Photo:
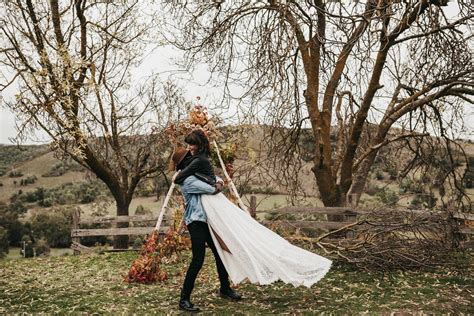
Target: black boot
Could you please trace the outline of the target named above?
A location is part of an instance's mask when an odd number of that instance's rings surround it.
[[[183,310],[190,312],[199,312],[200,310],[199,308],[194,306],[189,300],[190,299],[181,299],[179,302],[179,307],[182,311]]]
[[[231,288],[230,288],[223,290],[221,289],[219,292],[219,293],[221,297],[237,301],[242,299],[242,296],[236,292]]]

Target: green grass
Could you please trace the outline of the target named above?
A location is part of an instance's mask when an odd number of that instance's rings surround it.
[[[472,276],[472,259],[467,257],[463,268],[442,268],[426,271],[393,272],[383,275],[376,272],[355,271],[346,266],[335,265],[325,278],[310,289],[302,287],[297,288],[278,282],[268,286],[259,286],[247,283],[238,285],[237,289],[245,298],[240,302],[231,302],[217,296],[218,282],[212,255],[208,251],[205,264],[198,278],[192,300],[207,312],[219,314],[256,314],[285,313],[289,314],[312,313],[364,313],[412,312],[468,314],[474,312],[472,303],[474,283]],[[161,266],[171,275],[169,281],[149,285],[127,284],[122,281],[137,253],[126,253],[25,259],[5,260],[0,262],[0,313],[55,313],[74,312],[97,313],[177,313],[177,301],[190,255],[187,251],[180,262]]]
[[[22,248],[16,247],[10,247],[8,253],[5,258],[7,260],[23,258],[21,254],[20,253],[20,249]],[[73,253],[73,250],[69,248],[51,248],[51,252],[50,255],[53,256],[58,256],[69,255]],[[1,261],[3,259],[0,259],[0,263]]]

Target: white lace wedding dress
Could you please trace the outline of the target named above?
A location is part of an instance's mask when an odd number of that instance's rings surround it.
[[[309,287],[321,279],[327,273],[331,266],[331,261],[318,255],[295,246],[290,243],[252,218],[247,212],[243,211],[226,198],[222,193],[215,195],[202,195],[202,203],[205,210],[212,237],[220,256],[233,283],[237,284],[246,279],[253,283],[262,284],[269,284],[278,280],[297,286],[302,285]],[[223,250],[217,238],[215,233],[222,239],[230,252]]]

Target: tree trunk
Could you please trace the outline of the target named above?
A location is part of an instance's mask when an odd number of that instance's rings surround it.
[[[312,170],[316,178],[316,180],[321,199],[324,205],[330,207],[340,206],[344,206],[345,201],[341,197],[339,187],[335,183],[331,173],[323,167],[313,166]]]
[[[388,122],[380,125],[376,135],[370,143],[369,147],[376,147],[379,149],[374,149],[368,156],[363,159],[358,168],[353,178],[352,184],[348,192],[348,193],[353,195],[355,199],[354,204],[358,205],[361,196],[364,190],[367,181],[368,175],[373,165],[378,152],[380,147],[378,145],[382,143],[386,138],[391,126]]]
[[[317,184],[321,199],[325,207],[332,207],[345,206],[345,200],[344,196],[340,191],[339,186],[337,186],[331,173],[323,166],[319,166],[319,167],[315,165],[312,170],[315,175]],[[340,222],[344,221],[344,215],[334,215],[328,214],[327,217],[328,221]]]
[[[334,185],[333,179],[326,174],[313,170],[313,171],[316,176],[316,180],[320,194],[320,197],[325,207],[336,207],[345,206],[346,202],[344,196],[340,191],[338,186]],[[345,219],[345,215],[337,215],[327,214],[327,220],[333,222],[343,222]]]
[[[114,249],[127,249],[128,247],[129,236],[127,235],[123,235],[125,236],[115,236],[114,239],[113,245]],[[120,216],[128,216],[129,214],[129,208],[130,202],[122,202],[116,201],[117,209],[117,215]],[[117,223],[117,228],[124,228],[129,227],[129,223],[127,222],[123,222],[125,223]]]
[[[361,196],[364,190],[369,172],[373,164],[378,151],[378,150],[372,153],[367,157],[363,161],[359,167],[359,169],[354,176],[352,184],[348,194],[352,194],[355,196],[355,200],[352,202],[356,205],[358,205]]]

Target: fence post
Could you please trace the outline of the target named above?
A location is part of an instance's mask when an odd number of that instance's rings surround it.
[[[250,215],[255,219],[256,217],[256,207],[257,209],[256,200],[256,196],[252,196],[254,195],[250,196],[250,207],[249,205]]]
[[[351,209],[351,211],[355,211],[355,210],[357,206],[357,194],[355,193],[351,193],[349,197],[349,202]],[[349,215],[345,215],[345,220],[350,222],[354,221],[355,223],[357,215],[351,214]]]
[[[450,236],[451,242],[451,248],[456,249],[454,248],[459,248],[460,244],[463,239],[468,241],[471,237],[468,235],[463,236],[463,234],[460,234],[460,228],[465,222],[464,220],[455,218],[454,219],[453,214],[455,210],[455,205],[453,200],[452,199],[447,202],[446,209],[446,213],[448,217],[449,227]]]
[[[72,216],[72,221],[73,219],[72,225],[72,230],[79,229],[80,215],[80,210],[81,209],[77,208],[73,211]],[[73,237],[72,240],[72,242],[80,243],[80,237]],[[79,255],[80,253],[81,252],[75,249],[74,248],[73,254],[75,255]]]

